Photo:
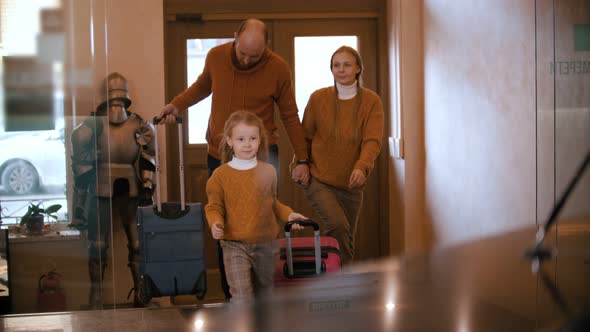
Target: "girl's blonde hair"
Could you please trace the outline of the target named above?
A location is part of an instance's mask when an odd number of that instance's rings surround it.
[[[353,141],[357,141],[359,134],[359,127],[357,123],[357,117],[361,102],[362,74],[364,68],[362,59],[358,51],[351,47],[345,45],[338,48],[332,55],[330,61],[330,69],[332,72],[333,61],[336,54],[344,52],[353,56],[360,70],[354,75],[357,82],[357,93],[355,97],[355,103],[352,115],[352,124],[353,132],[349,134]],[[333,115],[333,125],[330,133],[332,137],[340,138],[344,135],[340,131],[340,127],[336,125],[339,111],[338,98],[339,93],[337,87],[335,78],[334,81],[334,90],[335,92],[334,97],[335,111]],[[345,134],[348,136],[349,133]]]
[[[257,160],[268,161],[268,141],[264,125],[261,119],[253,113],[245,111],[234,111],[226,121],[224,126],[223,137],[219,147],[221,158],[221,162],[224,163],[231,161],[234,152],[227,142],[227,138],[231,137],[234,127],[241,123],[259,128],[260,142],[257,153]]]

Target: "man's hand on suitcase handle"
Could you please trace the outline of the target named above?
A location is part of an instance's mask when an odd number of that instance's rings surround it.
[[[215,222],[212,226],[211,228],[212,236],[214,239],[219,240],[224,238],[224,227],[223,223],[219,222]]]
[[[168,104],[163,107],[158,116],[154,117],[153,122],[154,125],[158,125],[160,123],[167,124],[182,123],[182,118],[178,109],[172,104]]]

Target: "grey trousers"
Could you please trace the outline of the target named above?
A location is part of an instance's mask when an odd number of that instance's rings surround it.
[[[363,200],[363,193],[364,187],[352,189],[340,189],[323,183],[314,178],[312,178],[308,187],[303,190],[310,205],[320,217],[321,229],[325,235],[335,238],[338,242],[340,247],[342,264],[344,265],[352,262],[354,256],[355,246],[355,237],[358,221]]]

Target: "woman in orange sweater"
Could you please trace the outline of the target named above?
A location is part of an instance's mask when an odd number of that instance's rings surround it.
[[[277,237],[279,229],[277,222],[307,219],[303,215],[293,212],[291,208],[281,203],[277,198],[277,178],[275,168],[265,161],[268,157],[267,140],[262,120],[252,113],[244,111],[237,111],[232,114],[226,122],[224,128],[224,136],[221,142],[221,154],[223,164],[216,169],[208,181],[206,187],[208,202],[205,208],[207,220],[210,226],[213,238],[219,240],[223,251],[223,259],[232,302],[246,302],[253,299],[255,294],[272,286],[275,260],[273,242]],[[301,225],[294,225],[293,229],[303,229]]]
[[[381,148],[384,120],[383,106],[380,97],[370,90],[362,87],[360,80],[363,68],[361,57],[355,49],[343,45],[333,53],[330,63],[335,85],[314,91],[306,107],[302,123],[311,152],[310,172],[311,178],[293,176],[294,180],[303,186],[306,198],[320,217],[324,234],[338,239],[343,264],[351,263],[354,255],[354,239],[363,199],[363,190]]]

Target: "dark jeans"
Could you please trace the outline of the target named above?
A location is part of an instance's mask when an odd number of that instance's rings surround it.
[[[221,280],[221,286],[224,293],[226,299],[230,299],[231,297],[225,271],[225,267],[223,257],[223,253],[220,241],[217,241],[218,264],[220,272]],[[269,162],[275,167],[277,174],[277,180],[279,177],[279,150],[277,144],[273,144],[269,146]],[[221,161],[208,154],[207,157],[208,173],[208,177],[210,177],[215,169],[221,165]],[[277,182],[277,192],[278,190],[278,180]]]

